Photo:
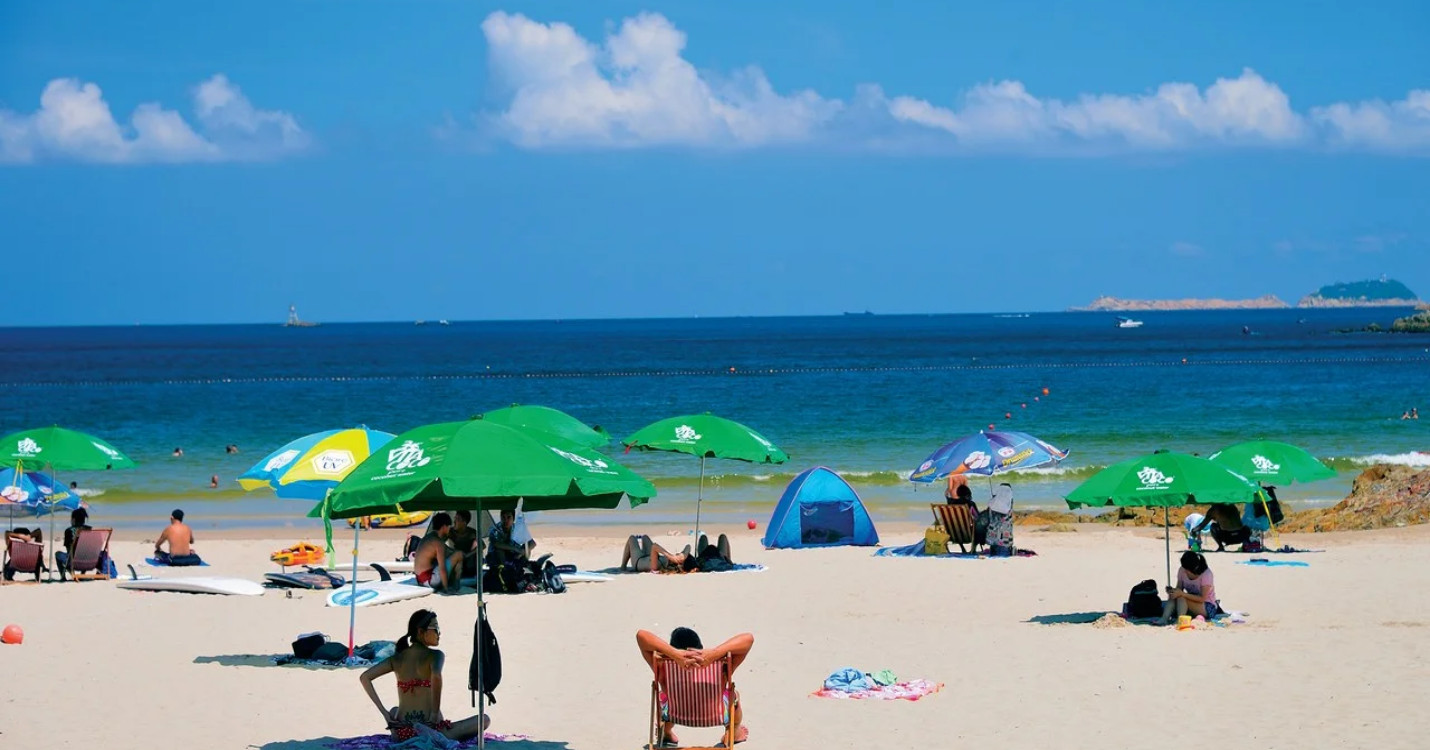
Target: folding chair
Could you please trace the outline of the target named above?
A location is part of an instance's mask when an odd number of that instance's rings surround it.
[[[32,573],[35,577],[35,581],[25,583],[38,583],[45,568],[44,563],[44,545],[15,536],[6,535],[5,561],[3,566],[7,579],[22,573]],[[15,583],[18,581],[8,580],[5,583]]]
[[[931,508],[937,521],[950,537],[950,543],[958,544],[962,553],[977,552],[976,533],[976,512],[973,505],[959,504],[954,505],[942,504],[931,504]]]
[[[60,570],[62,581],[67,571],[75,581],[90,579],[108,580],[110,576],[105,563],[108,557],[107,549],[112,533],[111,528],[97,528],[93,529],[81,529],[77,532],[72,552],[68,559],[68,565]]]
[[[727,657],[704,667],[686,667],[655,654],[653,664],[655,675],[651,685],[651,704],[649,746],[652,750],[663,746],[665,723],[698,728],[723,727],[723,748],[733,748],[736,730],[735,709],[738,698],[731,676],[731,658]],[[688,750],[716,750],[709,746],[681,745]]]

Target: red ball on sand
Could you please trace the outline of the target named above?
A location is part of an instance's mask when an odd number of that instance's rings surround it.
[[[18,625],[14,624],[8,624],[0,634],[0,642],[7,644],[22,644],[24,635],[22,628]]]
[[[752,530],[756,529],[757,525],[755,520],[752,519],[747,521],[747,525],[748,529]]]

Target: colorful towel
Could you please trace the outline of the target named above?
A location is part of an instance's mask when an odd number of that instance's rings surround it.
[[[986,553],[960,553],[930,554],[926,552],[924,542],[920,541],[906,546],[881,548],[874,551],[874,556],[893,557],[923,557],[969,559],[996,559],[997,556],[993,556]],[[1015,552],[1015,557],[1029,557],[1036,556],[1035,551],[1018,548]]]
[[[912,680],[885,686],[881,686],[866,690],[852,691],[821,689],[811,694],[812,697],[864,700],[904,700],[915,701],[941,690],[944,685],[924,680]]]
[[[391,750],[392,748],[407,747],[407,745],[393,742],[389,734],[377,734],[340,740],[327,745],[335,750]],[[487,743],[517,741],[529,739],[528,735],[516,734],[505,734],[486,732],[485,737]],[[474,738],[463,743],[453,745],[462,749],[476,747],[478,741]]]
[[[152,567],[168,567],[169,565],[167,561],[154,557],[145,558],[145,564]],[[182,567],[208,567],[208,562],[199,562],[197,565],[181,566]]]
[[[1301,561],[1285,560],[1252,559],[1245,561],[1240,561],[1236,564],[1266,567],[1309,567],[1309,563]]]

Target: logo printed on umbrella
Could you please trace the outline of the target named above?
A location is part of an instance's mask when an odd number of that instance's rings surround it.
[[[405,471],[427,465],[431,459],[425,455],[420,443],[408,440],[399,447],[389,451],[389,459],[386,466],[389,472],[393,473]]]
[[[356,463],[353,455],[350,451],[341,449],[329,449],[315,456],[310,462],[314,472],[321,475],[339,476]]]
[[[17,444],[17,453],[26,456],[33,456],[39,454],[43,449],[31,438],[27,437],[20,440]]]
[[[1250,459],[1255,468],[1257,474],[1274,474],[1280,470],[1280,465],[1275,463],[1261,455],[1255,455]]]
[[[1033,449],[1025,449],[1022,451],[1010,456],[1005,456],[1003,463],[1003,467],[1010,467],[1025,461],[1033,455]],[[1012,449],[1003,449],[1007,451]]]
[[[270,459],[264,466],[264,471],[270,472],[287,465],[299,456],[300,451],[294,449],[290,449],[279,454]]]
[[[1006,459],[1014,455],[1016,451],[1012,446],[1004,446],[997,451],[999,456]]]
[[[96,441],[91,441],[94,447],[107,455],[111,458],[116,459],[120,457],[120,453],[116,450],[108,446],[102,444]]]
[[[674,442],[690,444],[703,437],[691,427],[683,424],[675,428],[675,438]]]
[[[609,474],[614,475],[618,472],[610,469],[608,463],[599,459],[591,459],[553,447],[548,446],[553,452],[585,468],[589,471],[596,473]]]
[[[774,445],[766,439],[758,434],[751,432],[749,435],[768,449],[774,450]]]
[[[1156,468],[1148,466],[1141,469],[1137,474],[1142,486],[1138,489],[1168,489],[1176,477],[1165,475]]]
[[[29,493],[23,489],[17,486],[9,486],[0,491],[0,496],[6,500],[13,503],[22,503],[29,499]]]
[[[968,470],[976,470],[986,468],[991,464],[992,458],[988,453],[981,451],[974,451],[967,455],[962,463]]]

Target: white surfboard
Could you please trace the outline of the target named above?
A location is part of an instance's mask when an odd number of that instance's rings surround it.
[[[387,581],[375,581],[356,584],[356,596],[351,585],[333,591],[327,596],[326,603],[328,607],[347,607],[351,605],[358,607],[374,606],[399,601],[427,596],[434,592],[430,587],[417,584],[415,576]]]
[[[595,582],[604,582],[612,580],[614,576],[602,573],[589,571],[579,571],[572,573],[560,573],[561,580],[566,583]]]
[[[115,584],[119,588],[134,590],[227,595],[260,596],[265,592],[263,586],[256,582],[238,578],[220,577],[151,578],[121,579]]]

